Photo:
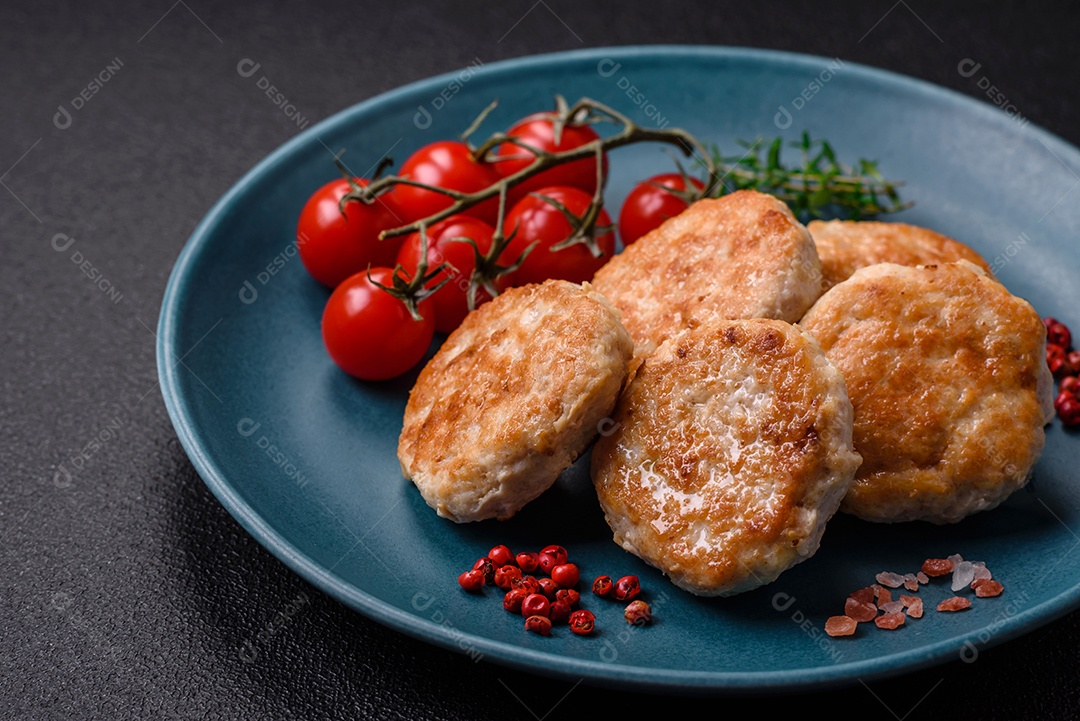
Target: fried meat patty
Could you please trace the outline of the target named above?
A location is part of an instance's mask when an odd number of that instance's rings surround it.
[[[822,268],[823,291],[848,278],[858,269],[879,263],[886,262],[909,266],[936,264],[967,260],[989,271],[989,266],[979,254],[965,244],[929,229],[903,223],[870,221],[814,220],[807,227],[816,245]]]
[[[860,459],[852,447],[852,410],[842,377],[809,334],[784,321],[758,320],[711,320],[664,342],[643,364],[619,400],[613,433],[601,438],[593,448],[591,473],[605,516],[618,544],[664,572],[678,586],[698,595],[731,595],[769,583],[787,568],[814,555],[826,524],[849,488]]]
[[[1052,380],[1045,358],[1045,328],[1034,308],[968,261],[913,268],[889,263],[862,268],[824,294],[800,323],[815,336],[824,351],[844,375],[854,410],[854,444],[864,461],[840,509],[870,521],[887,522],[922,520],[938,524],[953,523],[972,513],[993,508],[1026,483],[1045,443],[1044,425],[1052,418]]]
[[[458,522],[509,518],[548,488],[597,436],[599,422],[611,413],[626,378],[633,347],[616,309],[588,286],[555,280],[511,289],[469,314],[422,370],[408,400],[397,452],[404,476],[413,481],[428,504],[442,516]]]
[[[669,337],[708,319],[773,318],[796,323],[821,293],[821,269],[814,243],[805,227],[797,221],[785,203],[770,195],[745,189],[714,199],[699,200],[613,257],[595,274],[592,285],[622,311],[622,320],[635,343],[635,362],[639,362]]]

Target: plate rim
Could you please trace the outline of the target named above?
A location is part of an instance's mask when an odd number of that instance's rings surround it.
[[[235,198],[269,172],[277,170],[321,133],[423,89],[438,89],[459,75],[461,68],[415,81],[378,94],[337,111],[277,147],[246,172],[214,204],[187,239],[172,268],[164,291],[157,329],[156,362],[163,401],[179,441],[200,478],[231,516],[261,545],[294,572],[326,594],[383,625],[417,639],[460,653],[464,641],[492,662],[569,681],[584,680],[603,686],[692,694],[711,693],[803,692],[815,688],[846,686],[864,680],[900,675],[949,661],[948,657],[976,640],[982,630],[878,658],[824,666],[777,671],[689,671],[649,668],[571,658],[512,645],[457,630],[452,631],[351,586],[295,547],[292,542],[264,520],[231,485],[196,426],[180,382],[178,368],[168,360],[181,357],[175,335],[184,298],[189,293],[190,268],[210,240],[214,226],[228,213]],[[596,47],[531,55],[491,62],[473,70],[477,77],[525,73],[534,67],[572,64],[587,60],[694,57],[726,58],[763,64],[818,67],[836,58],[786,51],[733,46],[660,44]],[[853,61],[844,61],[844,69],[878,85],[897,86],[980,113],[992,123],[1015,122],[994,105],[925,80]],[[978,641],[979,649],[994,646],[1048,624],[1080,606],[1080,582],[1060,594],[1017,613],[986,642]],[[1031,121],[1020,129],[1059,154],[1069,156],[1080,166],[1080,149]]]

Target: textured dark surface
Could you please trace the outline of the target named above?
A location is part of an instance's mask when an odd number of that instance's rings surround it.
[[[0,469],[0,718],[369,718],[524,719],[576,715],[591,702],[639,715],[666,700],[553,681],[468,659],[397,634],[335,603],[292,574],[241,529],[202,485],[175,439],[156,384],[154,334],[160,301],[172,263],[198,220],[235,180],[298,128],[235,67],[251,57],[310,123],[394,86],[472,63],[577,47],[647,43],[729,44],[796,50],[889,68],[983,98],[976,79],[986,76],[1024,116],[1076,144],[1080,71],[1075,62],[1076,10],[1066,2],[1036,10],[1027,4],[973,3],[954,10],[929,2],[680,4],[661,10],[658,2],[523,2],[410,5],[341,2],[221,4],[197,0],[164,0],[134,5],[6,1],[0,9],[0,182],[2,337],[0,341]],[[956,662],[903,677],[813,695],[678,703],[693,714],[746,705],[768,713],[824,708],[881,717],[1074,718],[1080,701],[1076,648],[1080,645],[1080,615],[1075,614],[981,654],[974,663]],[[80,109],[72,110],[72,99],[109,65],[116,72]],[[956,68],[966,57],[982,64],[978,75],[964,78]],[[61,104],[72,114],[67,128],[53,119]]]

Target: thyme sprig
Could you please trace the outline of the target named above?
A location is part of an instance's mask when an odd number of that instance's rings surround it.
[[[886,179],[880,172],[876,161],[860,158],[853,167],[840,162],[829,141],[812,139],[809,133],[804,131],[799,139],[788,145],[801,151],[798,165],[788,166],[782,160],[783,139],[778,137],[768,142],[759,137],[753,141],[739,141],[745,152],[739,155],[725,156],[715,144],[710,147],[710,163],[705,166],[710,173],[719,172],[721,184],[711,189],[709,195],[714,197],[742,189],[752,189],[771,194],[786,202],[795,214],[803,220],[816,217],[839,216],[854,220],[897,211],[910,207],[913,202],[900,200],[899,189],[904,183]]]

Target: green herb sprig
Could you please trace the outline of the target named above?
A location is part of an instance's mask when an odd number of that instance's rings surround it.
[[[808,132],[803,132],[800,139],[788,144],[800,151],[800,163],[793,166],[785,165],[781,156],[784,143],[780,136],[768,143],[760,137],[752,141],[739,141],[744,150],[741,155],[725,156],[714,143],[710,148],[711,161],[720,177],[720,185],[710,189],[708,194],[714,197],[742,189],[751,189],[771,194],[784,201],[801,220],[819,217],[841,217],[854,220],[897,211],[910,207],[913,203],[900,200],[899,189],[903,182],[888,180],[882,176],[875,161],[860,158],[854,167],[841,163],[828,141],[812,139]]]

